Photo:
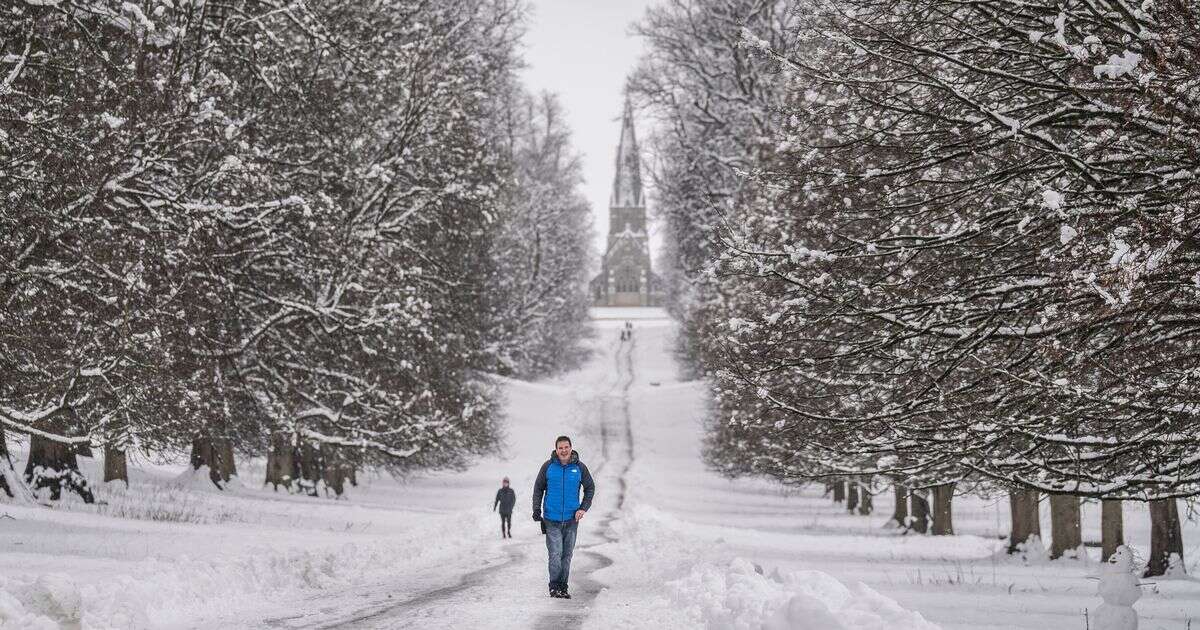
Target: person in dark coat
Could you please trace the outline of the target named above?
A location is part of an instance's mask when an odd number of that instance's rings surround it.
[[[570,599],[568,583],[571,560],[579,521],[583,519],[593,500],[595,487],[590,471],[580,460],[578,453],[574,451],[569,436],[559,436],[555,442],[555,450],[548,461],[543,464],[536,477],[533,498],[533,520],[542,522],[548,554],[549,590],[551,597]]]
[[[508,477],[502,479],[502,486],[498,491],[496,495],[492,511],[496,511],[498,505],[501,519],[501,529],[503,538],[511,538],[511,518],[516,499],[515,491],[510,486],[510,481]]]

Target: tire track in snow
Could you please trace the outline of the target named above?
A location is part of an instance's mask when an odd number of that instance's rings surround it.
[[[461,576],[459,583],[423,592],[415,596],[397,601],[378,602],[349,616],[301,626],[287,625],[288,618],[273,619],[265,620],[268,626],[282,628],[301,628],[315,630],[326,630],[338,628],[367,628],[380,627],[375,624],[386,622],[389,628],[398,628],[409,627],[416,619],[397,619],[405,611],[414,611],[447,600],[454,600],[466,590],[485,585],[493,574],[514,565],[518,565],[525,561],[528,555],[522,547],[516,545],[506,546],[507,559]]]
[[[588,615],[590,605],[604,587],[590,575],[614,563],[608,556],[589,548],[619,541],[610,529],[623,507],[627,488],[626,476],[633,459],[632,432],[628,394],[634,380],[633,353],[636,342],[632,339],[619,343],[614,354],[615,379],[612,386],[592,399],[581,402],[598,406],[601,443],[601,462],[592,473],[597,477],[604,472],[611,459],[614,440],[620,439],[622,467],[617,476],[617,507],[600,518],[598,525],[602,541],[577,547],[572,568],[576,585],[572,600],[557,600],[552,604],[561,608],[543,612],[533,627],[538,629],[559,630],[566,624],[580,625]],[[501,561],[462,575],[455,584],[430,589],[409,597],[378,599],[347,614],[326,607],[317,614],[329,615],[323,620],[314,619],[312,614],[266,619],[269,627],[316,630],[389,627],[387,628],[427,627],[433,620],[428,613],[467,604],[471,592],[484,590],[500,581],[499,574],[530,562],[528,546],[506,545],[507,557]],[[613,402],[619,402],[617,417],[609,411]],[[544,556],[539,563],[544,569]]]
[[[623,447],[622,466],[616,477],[618,489],[616,509],[607,513],[599,523],[601,537],[603,541],[576,547],[578,553],[591,561],[579,582],[580,587],[573,592],[572,603],[579,602],[576,606],[544,615],[537,621],[536,630],[559,630],[567,624],[576,627],[581,626],[590,611],[590,606],[604,587],[591,576],[596,572],[613,564],[613,560],[602,553],[590,549],[602,545],[619,542],[619,538],[612,532],[612,523],[619,518],[624,506],[628,486],[627,475],[632,465],[634,454],[630,408],[629,392],[635,379],[633,357],[633,351],[636,345],[635,338],[631,337],[627,343],[623,343],[616,354],[617,383],[610,393],[598,401],[606,409],[614,391],[619,389],[620,417]],[[605,459],[596,472],[600,472],[610,463],[610,448],[611,438],[608,430],[611,418],[604,412],[601,423],[602,451]],[[576,568],[573,559],[572,572]]]

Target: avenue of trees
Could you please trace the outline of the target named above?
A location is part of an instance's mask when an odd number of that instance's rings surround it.
[[[659,267],[676,282],[670,309],[685,323],[681,351],[696,371],[713,375],[715,403],[708,444],[709,461],[727,474],[762,474],[797,483],[823,479],[851,509],[870,511],[870,496],[890,486],[897,498],[897,525],[938,534],[953,534],[952,498],[956,492],[1008,493],[1012,512],[1011,552],[1021,552],[1039,531],[1040,498],[1049,496],[1054,557],[1072,554],[1080,545],[1080,500],[1102,500],[1104,556],[1122,542],[1122,502],[1149,501],[1153,531],[1148,575],[1183,570],[1179,499],[1200,495],[1200,248],[1200,17],[1194,4],[1175,0],[942,1],[938,0],[674,0],[650,11],[639,27],[650,49],[630,85],[640,104],[661,123],[654,145],[658,207],[673,245]]]
[[[127,479],[127,457],[186,454],[221,487],[236,473],[235,456],[267,456],[267,482],[294,491],[341,493],[365,466],[394,472],[455,465],[498,444],[498,398],[488,374],[527,376],[553,372],[577,361],[584,312],[589,210],[577,191],[579,168],[554,98],[524,94],[515,77],[525,9],[517,0],[401,0],[295,3],[279,0],[65,0],[6,4],[0,17],[0,491],[10,496],[41,491],[56,499],[66,489],[92,499],[76,459],[81,453],[104,457],[104,480]],[[28,438],[28,460],[22,469],[4,439]]]

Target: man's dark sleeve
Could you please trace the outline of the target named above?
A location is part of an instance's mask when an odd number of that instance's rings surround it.
[[[498,490],[494,501],[493,507],[493,511],[495,511],[497,506],[501,500],[501,496],[503,492],[503,488]]]
[[[582,472],[581,477],[581,481],[584,493],[584,496],[579,509],[586,511],[590,509],[595,490],[595,485],[589,469],[584,464],[579,463]]]
[[[533,491],[532,502],[532,514],[541,514],[543,496],[546,491],[546,471],[549,465],[549,460],[546,461],[540,469],[535,479],[535,483]]]

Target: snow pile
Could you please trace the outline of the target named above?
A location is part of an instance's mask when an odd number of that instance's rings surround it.
[[[928,622],[919,614],[905,609],[893,600],[860,583],[848,587],[829,575],[819,571],[772,571],[768,577],[759,568],[745,560],[736,559],[726,567],[699,566],[689,575],[667,585],[672,607],[683,613],[698,627],[752,630],[938,630],[938,626]]]
[[[85,573],[79,576],[51,572],[14,577],[0,575],[0,630],[33,630],[69,628],[88,630],[146,630],[183,627],[200,618],[211,618],[217,610],[227,612],[262,608],[262,603],[290,596],[357,588],[395,577],[396,567],[416,568],[442,563],[460,553],[454,540],[438,534],[464,525],[477,532],[492,531],[493,520],[479,515],[458,513],[429,519],[400,535],[374,538],[366,542],[339,542],[337,533],[330,532],[323,542],[315,532],[311,549],[292,545],[250,547],[239,555],[220,555],[210,558],[184,555],[131,562],[101,579]],[[203,555],[204,548],[191,550]]]
[[[940,630],[917,613],[903,608],[895,601],[860,583],[848,586],[823,571],[763,570],[745,559],[732,556],[724,539],[705,539],[688,533],[695,528],[669,513],[639,503],[612,526],[621,544],[602,547],[599,552],[613,556],[614,565],[597,573],[597,577],[610,587],[599,597],[584,628],[652,627],[658,630],[704,628],[738,630]]]
[[[1026,542],[1016,544],[1016,552],[1010,556],[1007,551],[1001,551],[997,552],[997,557],[1001,558],[1008,557],[1018,559],[1026,564],[1045,563],[1050,561],[1049,552],[1040,536],[1036,534],[1030,534]]]
[[[328,588],[345,581],[368,559],[351,544],[340,550],[311,552],[296,550],[281,553],[265,550],[260,554],[210,562],[181,556],[168,561],[150,560],[137,563],[129,574],[119,574],[106,581],[80,581],[61,573],[41,574],[31,580],[0,578],[0,629],[79,627],[95,630],[120,629],[132,630],[173,627],[188,620],[191,615],[211,614],[213,602],[244,602],[255,594]]]
[[[47,574],[28,584],[19,584],[0,576],[0,628],[7,630],[58,630],[62,627],[78,626],[81,614],[81,600],[79,592],[69,578],[60,574]]]

